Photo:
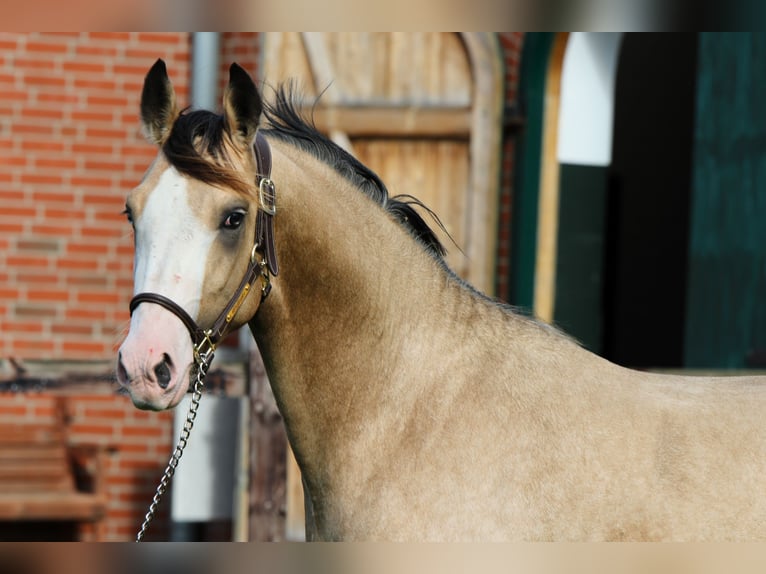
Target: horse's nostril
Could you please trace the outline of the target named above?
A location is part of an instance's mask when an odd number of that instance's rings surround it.
[[[163,354],[163,360],[154,367],[154,372],[157,378],[157,381],[160,387],[164,389],[168,386],[171,376],[170,370],[170,366],[172,362],[167,354]]]
[[[121,352],[118,356],[118,374],[117,372],[118,381],[121,381],[125,383],[129,382],[129,377],[126,369],[123,363]]]

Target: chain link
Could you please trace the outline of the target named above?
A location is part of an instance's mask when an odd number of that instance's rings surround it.
[[[136,538],[135,542],[141,542],[154,516],[161,499],[168,487],[178,465],[180,459],[187,445],[191,430],[194,424],[202,395],[206,373],[212,359],[212,353],[209,353],[203,360],[198,363],[196,379],[193,388],[189,409],[177,444],[166,467]]]

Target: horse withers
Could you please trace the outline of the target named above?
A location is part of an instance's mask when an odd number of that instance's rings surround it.
[[[249,75],[234,63],[220,113],[180,110],[163,62],[158,61],[147,74],[141,101],[141,121],[147,137],[159,147],[159,154],[141,183],[128,196],[125,208],[135,232],[135,294],[130,330],[119,352],[118,378],[138,407],[159,410],[174,407],[188,390],[202,343],[227,319],[222,331],[248,324],[258,344],[301,471],[311,518],[307,523],[307,538],[316,540],[766,540],[766,378],[697,378],[651,374],[621,368],[587,351],[554,328],[524,316],[474,290],[446,266],[441,245],[408,198],[390,197],[380,178],[301,119],[288,86],[278,89],[273,102],[263,101]]]

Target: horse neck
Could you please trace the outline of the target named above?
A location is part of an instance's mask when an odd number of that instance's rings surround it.
[[[275,144],[274,177],[280,201],[275,222],[277,252],[280,259],[280,275],[273,280],[273,291],[250,324],[262,353],[277,402],[284,417],[292,446],[305,473],[314,458],[326,464],[334,451],[343,450],[342,441],[358,439],[362,428],[385,433],[383,418],[375,419],[385,404],[405,405],[416,385],[403,375],[433,355],[421,346],[435,344],[448,331],[436,323],[452,305],[448,275],[441,265],[379,206],[323,164]]]

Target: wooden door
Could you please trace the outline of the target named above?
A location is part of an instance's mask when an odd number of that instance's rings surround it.
[[[448,250],[447,262],[462,277],[489,294],[494,291],[500,147],[503,99],[503,71],[497,39],[494,34],[404,33],[265,33],[261,79],[269,87],[289,78],[296,78],[310,108],[321,94],[312,114],[317,127],[381,176],[391,195],[412,194],[433,209],[458,247],[441,231],[438,235]],[[303,529],[302,492],[299,474],[293,460],[288,466],[287,511],[287,537],[299,538]]]
[[[492,34],[406,33],[266,33],[264,49],[263,80],[272,86],[288,78],[297,78],[310,106],[321,93],[314,115],[315,125],[379,174],[392,195],[410,194],[419,198],[438,214],[459,249],[444,235],[440,236],[449,251],[448,262],[458,274],[486,292],[493,292],[497,217],[497,206],[502,103],[502,84],[499,56]]]

